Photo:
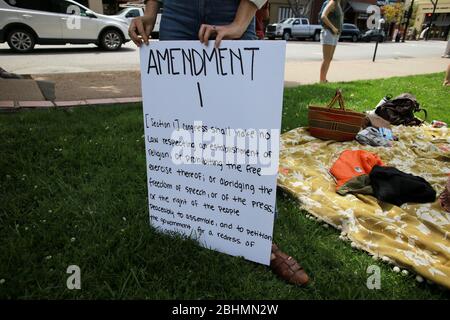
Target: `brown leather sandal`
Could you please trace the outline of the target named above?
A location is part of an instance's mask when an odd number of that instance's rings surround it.
[[[274,273],[283,279],[292,284],[299,285],[306,285],[310,279],[304,270],[298,263],[296,260],[284,253],[274,244],[272,244],[272,254],[275,255],[275,259],[272,259],[270,265]]]

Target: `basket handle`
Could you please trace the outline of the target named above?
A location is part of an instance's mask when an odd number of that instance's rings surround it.
[[[340,109],[345,111],[345,103],[342,95],[342,91],[339,89],[337,89],[335,95],[331,101],[327,106],[327,107],[331,109],[337,103],[335,102],[339,102]]]

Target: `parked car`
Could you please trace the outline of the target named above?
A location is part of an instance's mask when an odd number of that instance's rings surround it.
[[[384,30],[372,29],[367,31],[362,35],[361,40],[368,42],[375,40],[376,42],[377,38],[379,42],[384,42],[386,37]]]
[[[137,17],[143,16],[144,14],[144,9],[139,7],[126,7],[121,10],[115,15],[112,16],[121,18],[126,19],[129,21]]]
[[[291,18],[285,19],[277,23],[269,24],[266,28],[266,36],[270,39],[281,38],[285,40],[289,40],[293,38],[311,38],[316,41],[320,41],[320,32],[323,26],[319,25],[311,25],[308,19],[300,17],[298,18]]]
[[[131,6],[130,7],[126,7],[113,16],[118,18],[125,19],[130,23],[134,18],[139,17],[144,15],[145,11],[143,7],[139,7]],[[162,11],[160,11],[157,15],[156,21],[152,33],[152,38],[159,38],[159,33],[160,23],[162,15]]]
[[[344,23],[343,25],[342,32],[340,36],[339,40],[350,40],[354,42],[356,42],[360,40],[361,38],[361,32],[356,25],[352,24]]]
[[[128,34],[128,22],[124,19],[99,14],[76,2],[71,0],[0,0],[0,43],[7,42],[11,49],[20,53],[24,53],[32,51],[36,44],[48,45],[81,44],[93,43],[106,50],[117,50],[125,43],[131,40]]]

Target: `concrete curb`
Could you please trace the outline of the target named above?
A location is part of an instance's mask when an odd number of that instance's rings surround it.
[[[3,101],[0,100],[0,111],[16,111],[22,109],[41,109],[62,108],[84,106],[95,105],[118,104],[122,104],[135,103],[142,102],[142,97],[126,97],[124,98],[118,98],[96,99],[91,99],[71,101],[13,101],[9,100]]]

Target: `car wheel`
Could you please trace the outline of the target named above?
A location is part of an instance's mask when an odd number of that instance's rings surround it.
[[[111,29],[104,32],[101,37],[101,45],[103,49],[110,51],[114,51],[120,49],[123,43],[122,35],[121,35],[119,31]]]
[[[384,37],[382,36],[379,37],[379,42],[384,42]]]
[[[319,40],[320,42],[320,32],[316,32],[314,35],[314,41],[318,42]]]
[[[269,40],[274,40],[276,38],[274,37],[268,37]]]
[[[9,33],[7,37],[7,41],[9,46],[13,51],[21,53],[25,53],[29,52],[33,50],[36,43],[35,36],[29,31],[25,29],[15,29]]]
[[[291,36],[290,31],[285,31],[283,34],[283,38],[286,42],[287,41],[291,39]]]
[[[355,42],[359,41],[358,40],[358,36],[357,35],[353,35],[352,37],[352,41]]]

